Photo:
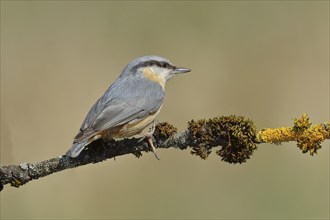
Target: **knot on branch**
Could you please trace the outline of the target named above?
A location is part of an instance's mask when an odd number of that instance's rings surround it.
[[[249,159],[255,149],[257,149],[256,144],[256,126],[252,121],[241,116],[229,115],[231,116],[222,116],[206,120],[204,119],[196,121],[193,120],[189,122],[188,127],[193,139],[193,149],[191,153],[199,156],[203,159],[206,159],[212,151],[212,147],[221,146],[221,149],[217,150],[216,154],[220,156],[222,160],[231,163],[242,163]]]

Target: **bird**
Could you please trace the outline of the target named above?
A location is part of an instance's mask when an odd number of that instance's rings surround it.
[[[190,68],[178,67],[173,64],[166,58],[155,55],[149,55],[136,58],[127,64],[119,76],[116,80],[95,103],[90,109],[73,141],[72,147],[65,154],[72,158],[78,157],[84,148],[92,142],[99,139],[108,140],[114,140],[139,136],[148,141],[149,146],[157,159],[159,159],[156,152],[156,149],[153,144],[153,133],[155,129],[155,120],[161,109],[164,101],[165,93],[165,84],[174,75],[190,72]],[[150,132],[143,132],[149,125],[153,125]]]

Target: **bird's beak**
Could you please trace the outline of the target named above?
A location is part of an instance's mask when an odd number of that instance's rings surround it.
[[[186,73],[191,71],[191,69],[182,67],[176,67],[172,72],[172,74],[177,74]]]

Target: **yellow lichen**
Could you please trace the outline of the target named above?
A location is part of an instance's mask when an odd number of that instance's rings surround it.
[[[294,127],[270,128],[264,129],[257,133],[257,141],[267,143],[271,143],[280,144],[284,142],[293,141],[297,141],[297,146],[301,149],[304,154],[308,152],[312,155],[318,152],[316,151],[321,148],[321,144],[325,139],[329,139],[330,135],[330,123],[326,123],[317,125],[312,125],[310,122],[307,114],[303,114],[301,118],[294,119]]]
[[[269,128],[261,130],[257,135],[257,140],[261,142],[270,143],[279,144],[283,142],[287,142],[293,140],[294,136],[294,133],[291,127],[282,127],[278,128]]]
[[[303,131],[307,129],[311,126],[311,123],[310,123],[308,115],[305,113],[304,113],[301,118],[294,118],[294,125],[293,130],[297,132]]]

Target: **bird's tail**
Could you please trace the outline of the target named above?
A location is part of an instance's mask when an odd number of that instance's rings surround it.
[[[80,143],[76,142],[74,142],[72,146],[66,153],[66,155],[72,157],[70,158],[74,158],[78,156],[85,147],[85,146],[89,144],[88,140],[84,140],[84,141]]]

